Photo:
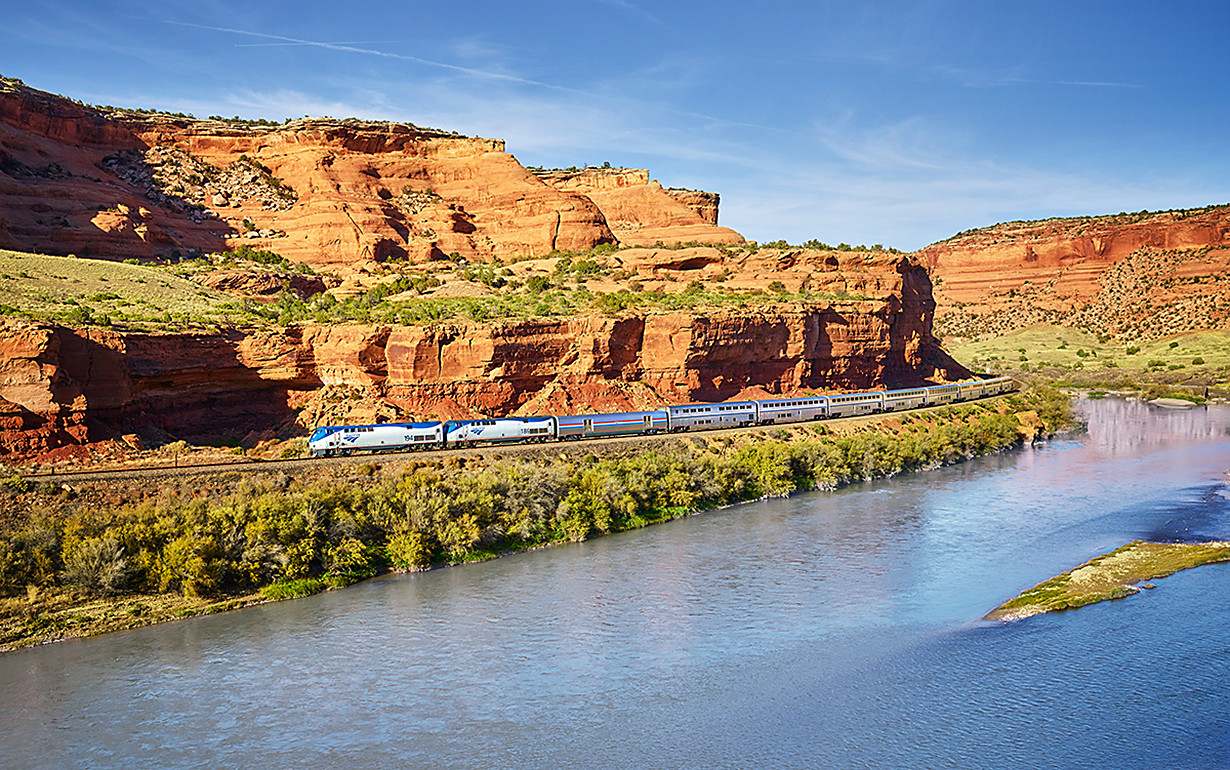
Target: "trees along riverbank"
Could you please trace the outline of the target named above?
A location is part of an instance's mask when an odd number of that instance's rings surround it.
[[[1044,386],[990,402],[894,415],[854,427],[809,423],[730,435],[691,434],[646,444],[622,445],[600,452],[553,444],[543,455],[436,460],[417,457],[395,473],[377,467],[384,457],[336,470],[314,471],[293,479],[283,474],[202,476],[154,489],[103,481],[71,492],[49,485],[35,489],[15,479],[5,483],[0,542],[0,648],[12,648],[311,593],[355,582],[387,570],[412,570],[490,558],[511,552],[636,528],[733,503],[812,489],[833,489],[853,482],[938,466],[997,451],[1073,426],[1067,397]]]

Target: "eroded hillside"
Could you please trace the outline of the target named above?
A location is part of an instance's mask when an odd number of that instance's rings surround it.
[[[519,164],[500,140],[477,138],[400,123],[314,118],[280,123],[228,121],[87,106],[24,86],[20,81],[0,78],[0,247],[50,254],[130,258],[165,258],[179,253],[224,251],[241,244],[274,251],[296,263],[359,269],[386,262],[416,263],[453,255],[472,260],[525,258],[557,250],[582,250],[618,240],[602,207],[610,191],[595,191],[596,200],[582,190],[549,184]],[[621,188],[608,207],[630,238],[635,228],[653,236],[647,243],[740,242],[739,234],[716,226],[716,196],[710,201],[711,222],[640,173],[645,182]]]
[[[1201,209],[1008,223],[964,233],[921,250],[917,255],[937,279],[937,332],[949,339],[976,339],[1000,335],[1041,323],[1080,329],[1126,342],[1156,338],[1190,330],[1230,328],[1230,207],[1218,206]]]

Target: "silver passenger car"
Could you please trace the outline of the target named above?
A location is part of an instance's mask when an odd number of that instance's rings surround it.
[[[667,407],[669,418],[669,427],[672,432],[694,430],[708,430],[752,425],[758,422],[756,401],[708,404],[689,404]]]

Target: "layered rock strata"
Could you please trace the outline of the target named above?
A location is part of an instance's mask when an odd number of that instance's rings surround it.
[[[619,242],[628,246],[674,245],[688,243],[729,244],[744,242],[742,236],[730,229],[717,226],[719,196],[713,193],[679,189],[665,189],[643,169],[589,167],[581,170],[536,170],[535,174],[546,183],[559,190],[583,194],[598,206]]]
[[[394,260],[423,261],[456,255],[472,260],[513,259],[616,242],[609,219],[618,225],[627,243],[740,242],[739,234],[716,226],[716,197],[708,220],[704,198],[678,200],[637,171],[613,186],[548,183],[520,165],[500,140],[469,137],[408,124],[308,118],[279,124],[240,122],[94,108],[24,86],[17,81],[0,79],[0,247],[41,253],[115,258],[162,257],[193,251],[221,251],[242,245],[271,250],[289,259],[318,266],[369,265]]]
[[[256,431],[280,430],[285,436],[327,421],[606,411],[731,398],[752,389],[769,393],[819,392],[953,380],[969,374],[937,347],[929,332],[933,306],[927,272],[909,259],[899,259],[887,270],[864,276],[863,289],[879,291],[867,297],[789,305],[766,304],[753,310],[722,309],[614,317],[597,316],[423,326],[350,325],[184,334],[142,334],[9,321],[0,334],[0,445],[10,458],[36,455],[60,446],[96,441],[150,427],[190,440],[237,439]],[[339,400],[335,394],[348,390],[359,397]]]
[[[917,255],[935,277],[940,308],[936,327],[946,336],[970,338],[999,334],[1043,322],[1085,328],[1129,340],[1203,328],[1227,328],[1230,319],[1230,207],[1210,207],[1205,209],[1009,223],[966,233],[922,249]]]

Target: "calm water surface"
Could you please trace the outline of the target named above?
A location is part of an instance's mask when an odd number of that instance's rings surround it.
[[[1091,420],[1089,435],[911,477],[731,508],[648,529],[466,567],[372,581],[345,591],[0,656],[0,768],[198,767],[355,768],[425,767],[566,768],[860,768],[1230,768],[1230,565],[1208,566],[1158,581],[1158,589],[1125,600],[1010,624],[984,623],[980,616],[1027,587],[1134,538],[1230,539],[1230,409],[1177,412],[1108,400],[1081,404]]]

